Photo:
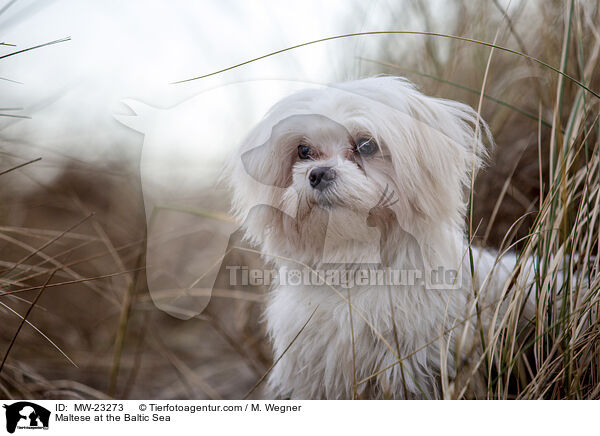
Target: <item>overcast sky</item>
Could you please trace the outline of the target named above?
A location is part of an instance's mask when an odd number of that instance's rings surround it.
[[[401,8],[391,6],[394,0],[359,1],[348,0],[288,2],[275,0],[255,2],[242,1],[74,0],[0,0],[0,41],[18,45],[14,47],[0,47],[3,54],[69,36],[70,41],[0,60],[0,77],[12,81],[0,80],[0,107],[23,107],[22,111],[4,112],[32,116],[24,120],[0,117],[0,139],[4,140],[2,149],[23,159],[43,156],[45,163],[37,168],[57,166],[65,156],[90,162],[99,159],[110,159],[113,154],[136,160],[145,137],[118,122],[119,114],[132,114],[131,107],[140,111],[138,119],[120,120],[146,135],[146,141],[159,148],[184,147],[191,153],[199,151],[210,165],[223,159],[274,102],[296,89],[364,76],[358,56],[375,57],[382,37],[354,38],[328,42],[298,49],[205,79],[178,85],[173,82],[212,72],[285,47],[336,34],[395,28],[424,29],[419,20],[396,15]],[[144,108],[161,109],[155,113]]]
[[[211,78],[186,84],[172,86],[172,82],[207,73],[294,44],[339,33],[361,30],[365,12],[356,2],[330,1],[325,8],[319,1],[293,2],[266,1],[262,2],[204,1],[87,1],[83,0],[43,1],[19,0],[10,5],[0,17],[0,41],[16,44],[19,49],[70,36],[71,41],[5,59],[0,62],[0,77],[24,83],[20,84],[0,80],[1,107],[25,107],[21,114],[31,115],[35,119],[16,123],[9,119],[2,119],[5,135],[20,136],[27,130],[27,137],[37,140],[41,136],[54,143],[47,135],[54,132],[64,145],[65,136],[97,132],[93,127],[103,126],[111,112],[121,111],[118,102],[125,98],[135,99],[156,107],[169,108],[187,100],[202,92],[228,83],[251,80],[276,79],[269,94],[263,94],[260,102],[245,100],[214,102],[207,97],[204,107],[215,107],[211,112],[227,110],[234,116],[241,110],[251,113],[261,110],[287,92],[287,86],[278,81],[299,81],[323,83],[352,77],[352,72],[340,67],[348,64],[345,50],[361,41],[325,44],[303,49]],[[85,154],[83,143],[72,153]],[[16,49],[2,46],[3,55]],[[0,5],[12,3],[4,0]]]

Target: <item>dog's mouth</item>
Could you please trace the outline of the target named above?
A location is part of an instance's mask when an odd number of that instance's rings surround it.
[[[330,209],[336,207],[344,207],[345,203],[342,198],[337,195],[333,189],[327,188],[326,190],[320,191],[315,192],[312,196],[313,204],[325,208]]]

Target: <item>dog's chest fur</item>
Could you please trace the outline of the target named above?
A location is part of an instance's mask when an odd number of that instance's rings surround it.
[[[476,320],[470,275],[462,274],[462,286],[452,290],[433,290],[418,286],[335,287],[337,292],[329,286],[280,285],[272,290],[265,313],[268,331],[273,344],[275,364],[269,378],[269,386],[273,394],[283,398],[311,399],[385,398],[439,398],[443,396],[440,377],[443,369],[450,380],[455,376],[457,343],[463,355],[472,355],[473,347],[477,347]],[[497,297],[498,283],[509,268],[499,268],[484,286],[479,279],[477,286],[488,297],[480,299],[480,303],[493,301]],[[494,258],[490,253],[474,251],[482,272],[490,270]],[[352,321],[349,315],[348,295],[353,306]],[[506,262],[515,262],[511,256]]]
[[[266,312],[267,327],[272,339],[276,359],[283,355],[270,374],[270,385],[276,394],[283,397],[312,399],[321,398],[352,398],[356,395],[369,398],[427,398],[439,396],[439,370],[442,356],[440,349],[463,329],[448,335],[448,330],[465,307],[468,299],[463,291],[435,291],[411,287],[391,287],[352,288],[349,293],[354,308],[350,322],[348,301],[326,286],[281,286],[273,290]],[[348,298],[348,289],[340,289],[341,294]],[[395,364],[399,356],[403,358],[402,364]],[[454,357],[451,352],[446,358],[450,360]],[[449,361],[447,366],[453,368],[453,363]]]

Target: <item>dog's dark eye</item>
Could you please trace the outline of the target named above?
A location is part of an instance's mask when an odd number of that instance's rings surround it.
[[[312,154],[311,149],[309,146],[305,145],[299,145],[298,148],[298,155],[300,159],[308,159],[310,158]]]
[[[356,151],[362,156],[368,157],[373,155],[377,152],[379,148],[376,141],[372,138],[362,138],[357,141],[356,146]]]

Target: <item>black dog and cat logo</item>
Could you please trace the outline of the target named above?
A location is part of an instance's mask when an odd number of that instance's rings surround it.
[[[9,433],[14,433],[16,429],[48,429],[51,412],[43,407],[31,402],[22,401],[8,405],[4,405],[6,416],[6,428]]]

